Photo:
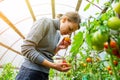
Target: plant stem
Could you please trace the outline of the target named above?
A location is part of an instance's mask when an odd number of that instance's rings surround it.
[[[115,79],[116,80],[118,80],[117,72],[116,72],[113,62],[113,57],[111,53],[110,56],[110,60],[113,71]]]
[[[87,1],[101,10],[102,10],[102,8],[92,2],[88,1],[90,0],[85,0]]]
[[[109,7],[110,6],[107,6],[102,10],[101,14],[105,13]],[[108,1],[112,4],[114,0],[113,0]]]

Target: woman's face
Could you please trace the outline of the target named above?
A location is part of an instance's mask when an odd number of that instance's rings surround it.
[[[60,32],[63,36],[64,35],[70,34],[78,29],[78,24],[77,23],[69,22],[67,17],[65,17],[61,19],[60,24]]]

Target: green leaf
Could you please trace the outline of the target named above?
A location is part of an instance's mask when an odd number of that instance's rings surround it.
[[[101,15],[101,19],[102,21],[107,20],[109,19],[109,15],[106,13],[105,13]]]
[[[81,57],[84,57],[84,54],[80,51],[79,53]]]
[[[80,48],[83,42],[83,33],[82,32],[78,32],[74,37],[74,40],[72,44],[70,52],[74,54],[71,54],[75,56],[79,51],[79,47]]]
[[[90,6],[90,3],[86,5],[84,9],[84,11],[88,10]]]

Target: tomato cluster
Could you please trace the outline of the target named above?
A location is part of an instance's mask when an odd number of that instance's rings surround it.
[[[107,70],[110,75],[112,75],[113,74],[111,66],[107,66]]]
[[[119,58],[120,58],[119,46],[117,44],[115,40],[110,40],[110,43],[106,42],[104,43],[104,47],[107,52],[109,48],[111,52],[109,53],[111,53]]]

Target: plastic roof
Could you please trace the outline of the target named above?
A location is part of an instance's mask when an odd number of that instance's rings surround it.
[[[85,13],[83,10],[85,6],[88,2],[86,0],[82,0],[82,1],[81,5],[80,2],[81,0],[0,0],[0,66],[1,66],[6,63],[11,62],[14,66],[19,67],[23,61],[23,58],[20,54],[19,56],[20,50],[20,46],[22,43],[23,38],[25,37],[29,30],[32,25],[33,22],[41,17],[46,17],[55,18],[55,15],[60,13],[64,13],[63,14],[68,11],[73,11],[77,10],[79,14],[83,17],[81,18],[84,19],[91,15],[93,15],[98,11],[100,11],[101,10],[93,6],[87,11]],[[32,10],[29,9],[31,8],[27,6],[31,6]],[[99,4],[100,5],[103,3]],[[33,11],[33,15],[32,13]],[[14,27],[16,28],[13,28]]]

